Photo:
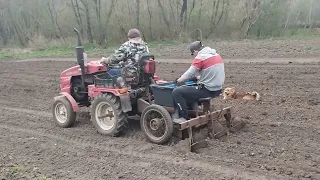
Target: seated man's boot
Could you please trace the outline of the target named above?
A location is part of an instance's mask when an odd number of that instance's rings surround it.
[[[179,113],[177,108],[175,108],[175,109],[171,116],[173,120],[174,119],[178,119],[179,117]]]

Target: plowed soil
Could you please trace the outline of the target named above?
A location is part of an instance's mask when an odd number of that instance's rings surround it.
[[[198,153],[182,152],[178,145],[156,145],[148,142],[140,130],[138,121],[131,121],[130,127],[122,137],[114,138],[98,134],[90,120],[88,109],[81,109],[77,116],[77,121],[74,127],[65,129],[56,126],[52,119],[51,108],[53,97],[59,93],[59,73],[69,67],[75,65],[75,62],[42,61],[30,61],[26,62],[0,62],[0,179],[144,179],[286,179],[320,179],[320,74],[318,62],[302,63],[297,62],[291,63],[243,63],[239,61],[225,64],[226,68],[226,80],[225,87],[234,87],[238,90],[245,91],[256,91],[260,93],[263,101],[223,100],[221,96],[213,101],[216,108],[234,106],[234,115],[245,119],[250,123],[242,130],[234,134],[230,134],[226,140],[209,140],[209,147],[201,149]],[[173,80],[188,68],[189,64],[174,64],[162,61],[157,64],[157,73],[162,79]]]

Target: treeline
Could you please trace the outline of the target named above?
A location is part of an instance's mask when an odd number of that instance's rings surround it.
[[[320,0],[315,0],[0,0],[0,43],[3,48],[19,44],[24,47],[42,42],[43,44],[58,43],[70,43],[70,38],[74,36],[73,28],[78,28],[86,41],[100,45],[106,45],[112,42],[121,42],[125,40],[128,29],[137,28],[141,30],[146,41],[163,40],[182,40],[219,38],[217,39],[281,36],[289,32],[289,34],[302,29],[314,30],[320,26]]]

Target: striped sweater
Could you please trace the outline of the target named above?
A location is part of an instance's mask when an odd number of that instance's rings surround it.
[[[225,80],[225,76],[224,65],[223,61],[220,55],[216,53],[216,50],[209,47],[205,47],[200,51],[199,52],[193,61],[191,66],[177,81],[182,82],[194,77],[198,71],[199,75],[200,73],[200,78],[199,83],[204,85],[206,89],[210,91],[214,91],[221,90]]]

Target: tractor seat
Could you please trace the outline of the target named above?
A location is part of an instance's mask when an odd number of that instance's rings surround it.
[[[213,99],[210,97],[206,97],[208,98],[201,98],[197,101],[201,103],[204,102],[209,101],[209,102]]]

